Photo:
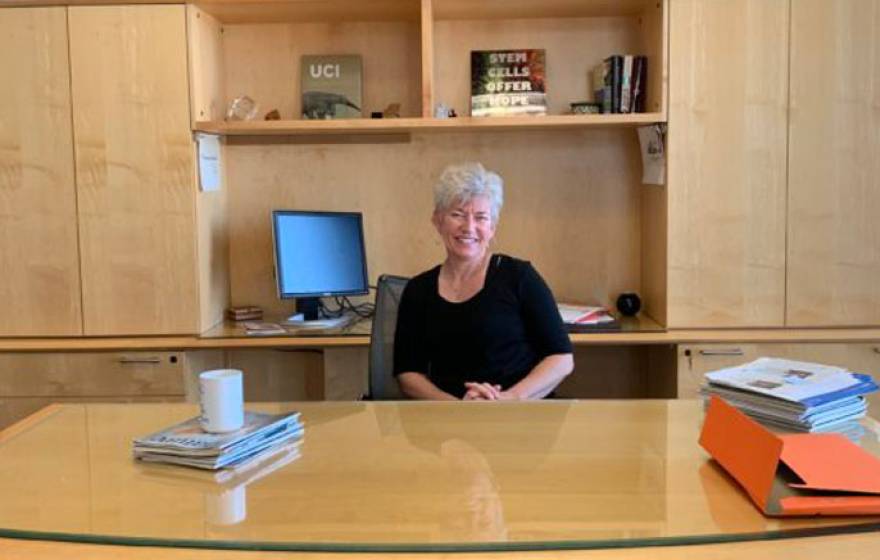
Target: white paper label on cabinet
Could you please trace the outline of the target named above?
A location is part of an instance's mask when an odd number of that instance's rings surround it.
[[[196,138],[198,146],[199,174],[199,179],[200,189],[205,192],[215,191],[219,191],[221,187],[221,160],[220,137],[216,135],[197,133]]]

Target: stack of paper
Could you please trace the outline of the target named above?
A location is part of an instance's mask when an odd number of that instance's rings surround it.
[[[264,454],[273,454],[301,438],[304,430],[297,413],[275,415],[246,411],[244,427],[234,432],[219,434],[205,432],[201,429],[198,416],[160,431],[134,440],[133,452],[136,459],[148,462],[170,463],[211,470],[237,467],[253,461]]]
[[[606,308],[597,306],[588,306],[562,303],[558,303],[557,305],[564,324],[570,331],[582,328],[618,328],[619,326],[614,316],[611,315]]]
[[[746,414],[763,423],[794,431],[807,432],[818,432],[845,425],[866,415],[867,404],[864,395],[877,390],[878,386],[869,375],[851,373],[843,368],[812,363],[773,358],[761,358],[747,364],[707,373],[701,392],[706,397],[717,395]]]

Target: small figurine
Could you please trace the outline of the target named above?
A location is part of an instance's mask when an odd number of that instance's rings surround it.
[[[400,118],[400,107],[401,107],[400,103],[390,103],[382,112],[384,118]]]
[[[454,108],[450,108],[448,113],[448,117],[450,118],[454,118],[458,116]]]
[[[281,119],[279,111],[276,109],[274,109],[270,111],[264,116],[264,120],[279,120]]]

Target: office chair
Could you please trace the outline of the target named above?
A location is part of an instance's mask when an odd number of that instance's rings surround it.
[[[375,314],[373,320],[369,353],[369,393],[364,397],[369,400],[401,400],[405,398],[401,391],[397,382],[393,375],[394,343],[398,309],[403,290],[407,283],[409,278],[389,275],[382,275],[378,278],[375,305]]]

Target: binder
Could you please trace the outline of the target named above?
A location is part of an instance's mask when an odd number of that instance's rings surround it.
[[[880,515],[880,460],[840,434],[798,434],[776,435],[714,395],[710,402],[699,443],[743,488],[757,507],[767,516],[857,515]]]

